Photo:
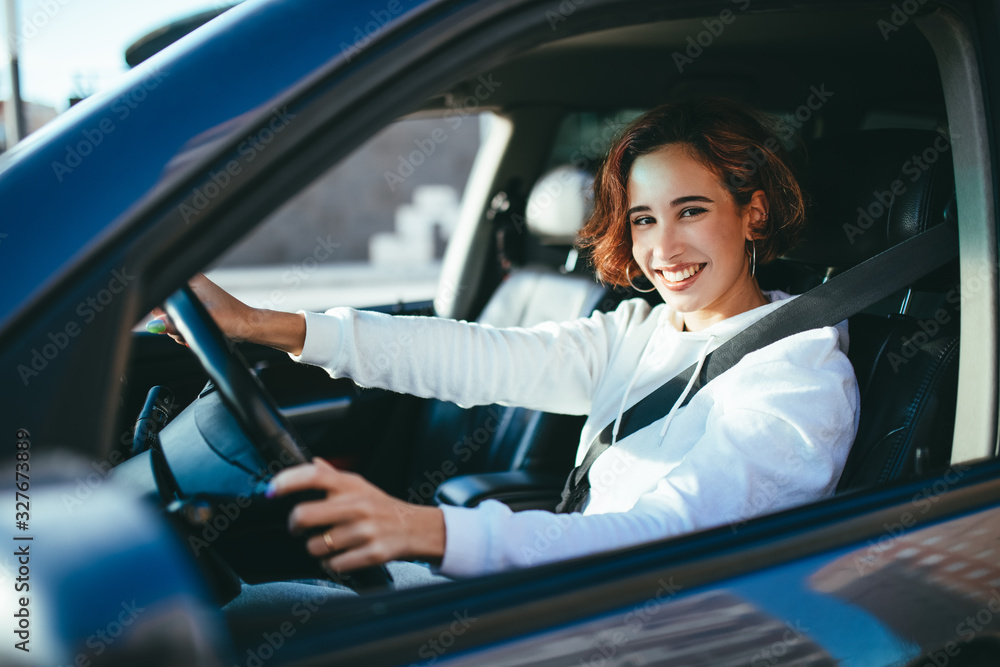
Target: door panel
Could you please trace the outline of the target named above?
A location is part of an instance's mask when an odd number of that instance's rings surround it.
[[[886,523],[884,534],[855,545],[700,587],[687,588],[682,576],[662,576],[645,599],[607,616],[446,660],[447,665],[505,664],[530,665],[569,664],[626,664],[743,665],[760,666],[782,664],[811,665],[977,665],[1000,664],[1000,571],[997,543],[1000,539],[1000,510],[997,506],[956,517],[912,531],[906,528],[949,484],[945,477],[927,486],[895,523]]]

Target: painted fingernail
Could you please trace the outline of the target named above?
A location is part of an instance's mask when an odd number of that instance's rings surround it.
[[[164,321],[159,319],[155,319],[150,321],[146,323],[146,330],[151,333],[160,334],[164,333],[166,330],[166,325]]]
[[[273,480],[267,483],[266,489],[264,494],[266,498],[272,498],[276,496],[277,492],[277,488]]]

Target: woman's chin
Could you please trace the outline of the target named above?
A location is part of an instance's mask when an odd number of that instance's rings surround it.
[[[700,309],[700,304],[698,299],[692,295],[674,292],[664,288],[658,287],[657,290],[666,305],[676,312],[684,314],[693,313]]]

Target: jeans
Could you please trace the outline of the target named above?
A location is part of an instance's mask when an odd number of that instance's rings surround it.
[[[223,607],[225,613],[252,613],[256,611],[265,611],[297,602],[311,602],[322,604],[334,598],[353,597],[358,595],[354,590],[332,581],[316,579],[310,579],[254,584],[243,583],[239,595]],[[434,573],[424,564],[400,561],[394,561],[386,564],[393,579],[393,588],[398,590],[452,581],[447,577]]]

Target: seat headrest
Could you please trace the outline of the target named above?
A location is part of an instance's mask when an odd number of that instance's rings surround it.
[[[539,178],[532,189],[527,202],[526,219],[527,226],[531,234],[542,243],[556,245],[569,245],[573,243],[578,232],[593,212],[593,176],[585,171],[569,165],[564,165],[552,169]]]
[[[934,131],[887,129],[867,131],[816,140],[809,145],[809,172],[805,183],[811,199],[807,208],[807,221],[800,243],[782,258],[809,265],[830,275],[848,268],[944,220],[947,214],[953,214],[954,183],[949,138]]]

